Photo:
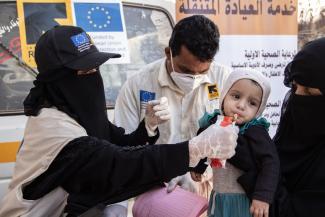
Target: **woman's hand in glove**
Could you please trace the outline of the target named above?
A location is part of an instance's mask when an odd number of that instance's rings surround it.
[[[189,165],[191,167],[195,167],[200,159],[207,157],[208,158],[217,158],[223,160],[230,158],[235,154],[235,148],[237,144],[238,133],[239,131],[238,127],[231,125],[224,127],[214,124],[210,126],[200,134],[189,141],[189,156],[190,160]]]
[[[170,115],[168,103],[168,99],[165,97],[163,97],[159,99],[161,100],[153,100],[148,102],[147,104],[145,118],[145,126],[147,130],[149,136],[153,136],[156,135],[155,130],[157,129],[158,125],[167,121],[170,119]]]

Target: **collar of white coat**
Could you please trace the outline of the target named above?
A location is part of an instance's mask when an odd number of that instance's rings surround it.
[[[158,81],[161,86],[162,87],[166,86],[177,92],[178,92],[184,95],[184,93],[173,81],[170,75],[167,71],[166,64],[166,57],[162,62],[159,69],[158,80]],[[212,83],[210,78],[211,70],[213,62],[212,62],[208,71],[207,75],[204,79],[201,85],[201,86],[207,84],[207,83],[210,84]]]

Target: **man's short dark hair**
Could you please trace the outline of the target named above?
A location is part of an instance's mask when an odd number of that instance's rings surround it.
[[[179,55],[182,44],[195,56],[201,61],[212,61],[215,55],[219,48],[219,40],[220,34],[218,28],[211,20],[204,16],[200,15],[195,15],[188,17],[181,20],[176,24],[173,30],[172,35],[169,42],[169,47],[171,48],[173,56]]]

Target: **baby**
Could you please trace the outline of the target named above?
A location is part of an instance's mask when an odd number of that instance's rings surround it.
[[[213,114],[206,114],[199,120],[200,128],[198,134],[210,125],[215,123],[223,115],[232,117],[236,116],[235,124],[240,128],[239,136],[237,142],[236,154],[226,162],[225,168],[213,168],[213,190],[210,197],[209,208],[209,217],[270,217],[270,208],[276,189],[279,177],[279,161],[275,146],[268,133],[269,124],[264,118],[260,117],[266,106],[266,103],[270,93],[270,84],[268,80],[262,73],[251,70],[239,70],[231,73],[226,81],[220,97],[220,111],[216,109]],[[205,168],[202,160],[199,165],[193,170],[197,173],[202,173]],[[195,180],[194,176],[191,177]]]

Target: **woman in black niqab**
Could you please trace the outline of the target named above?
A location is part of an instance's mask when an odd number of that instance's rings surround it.
[[[325,38],[321,38],[308,43],[298,52],[291,63],[289,63],[285,70],[285,78],[284,82],[286,86],[291,88],[285,98],[282,108],[282,113],[279,126],[274,139],[278,151],[281,164],[281,170],[283,178],[283,184],[287,191],[287,196],[286,203],[282,203],[282,212],[281,217],[317,217],[325,215],[325,115],[323,114],[325,111]],[[304,95],[297,91],[297,86],[302,87],[304,91]],[[315,95],[313,89],[320,93]]]
[[[98,69],[93,73],[81,75],[77,75],[77,70],[73,70],[65,67],[60,67],[55,73],[46,71],[39,73],[36,80],[34,81],[35,87],[31,90],[24,103],[25,113],[28,116],[36,116],[42,108],[51,107],[53,106],[69,115],[71,117],[75,119],[80,125],[84,127],[89,135],[102,139],[110,140],[110,123],[108,120],[106,108],[106,103],[102,78]]]

